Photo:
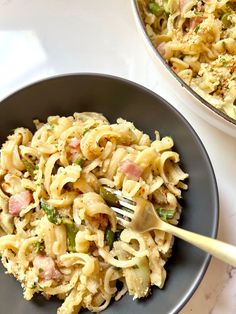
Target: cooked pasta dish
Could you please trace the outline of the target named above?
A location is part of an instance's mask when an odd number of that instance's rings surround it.
[[[171,253],[173,241],[172,235],[157,230],[141,234],[119,225],[111,207],[116,201],[114,195],[106,190],[104,186],[120,190],[124,196],[131,198],[138,196],[152,202],[161,218],[172,224],[177,224],[181,211],[179,200],[181,196],[181,189],[188,189],[183,181],[188,175],[182,171],[179,165],[179,155],[172,150],[174,144],[172,138],[167,136],[162,138],[156,130],[154,141],[146,134],[137,129],[132,123],[119,118],[116,123],[110,124],[104,116],[99,113],[75,113],[70,117],[50,116],[45,124],[35,119],[36,131],[33,133],[28,129],[22,127],[15,129],[2,146],[0,160],[0,251],[3,264],[8,274],[13,274],[22,284],[25,299],[29,300],[37,293],[41,293],[48,299],[53,295],[64,301],[56,313],[61,314],[78,313],[83,307],[95,313],[101,311],[108,306],[112,298],[119,300],[127,291],[134,298],[141,298],[147,296],[152,285],[162,288],[166,277],[165,264]]]
[[[147,33],[156,48],[177,74],[196,92],[212,105],[234,119],[236,119],[236,1],[222,0],[137,0],[140,6]]]

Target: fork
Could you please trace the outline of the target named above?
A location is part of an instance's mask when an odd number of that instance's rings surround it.
[[[152,203],[140,197],[136,197],[132,200],[122,196],[121,191],[115,190],[107,187],[103,187],[109,192],[117,197],[119,203],[123,208],[119,208],[115,206],[111,206],[111,208],[116,214],[118,223],[124,227],[133,229],[135,231],[142,233],[156,229],[164,231],[173,235],[199,248],[217,258],[233,266],[236,266],[236,246],[231,245],[221,241],[176,227],[162,220],[158,215]]]

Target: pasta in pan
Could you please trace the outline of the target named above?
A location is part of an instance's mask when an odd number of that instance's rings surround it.
[[[140,6],[147,33],[156,48],[169,64],[174,71],[195,91],[212,105],[234,119],[236,119],[236,1],[228,0],[161,0],[137,0]]]
[[[171,137],[160,138],[159,132],[155,132],[155,140],[151,141],[150,137],[139,130],[132,123],[119,118],[115,124],[110,124],[103,115],[96,113],[76,113],[68,117],[50,116],[45,124],[35,119],[36,132],[32,134],[30,130],[18,127],[2,146],[0,160],[0,250],[3,264],[9,274],[13,274],[22,284],[25,299],[30,300],[35,293],[42,293],[47,299],[54,295],[64,301],[58,310],[58,314],[78,313],[82,307],[98,313],[108,306],[112,298],[118,300],[127,292],[135,298],[146,297],[152,285],[162,288],[166,277],[165,264],[171,253],[173,237],[169,234],[158,230],[141,234],[127,228],[122,228],[117,222],[115,214],[110,207],[113,197],[102,187],[105,185],[122,191],[123,195],[129,197],[140,196],[153,202],[161,218],[172,224],[177,224],[181,212],[181,208],[178,201],[181,197],[181,189],[187,189],[187,185],[182,181],[189,176],[182,171],[179,165],[179,155],[171,149],[174,144]]]

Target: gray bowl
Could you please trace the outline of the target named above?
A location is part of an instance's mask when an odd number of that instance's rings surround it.
[[[182,168],[190,174],[189,190],[183,194],[183,211],[179,225],[184,228],[211,237],[216,237],[218,222],[218,193],[214,173],[208,156],[198,136],[186,120],[169,104],[159,96],[141,86],[125,80],[111,76],[87,74],[77,74],[51,78],[23,88],[7,98],[0,103],[0,114],[1,118],[0,131],[0,143],[4,142],[6,137],[13,128],[23,126],[33,129],[32,119],[37,118],[44,121],[50,115],[70,115],[75,112],[88,111],[101,112],[113,123],[119,116],[134,122],[137,127],[153,136],[154,130],[159,130],[162,136],[169,135],[173,137],[175,144],[175,150],[179,152],[181,157]],[[183,306],[190,298],[202,279],[209,263],[210,256],[196,248],[180,240],[176,239],[172,256],[167,263],[167,279],[163,290],[152,288],[152,295],[147,299],[133,301],[131,297],[127,295],[118,302],[113,302],[104,313],[109,314],[117,313],[124,314],[141,314],[145,313],[154,314],[178,313]],[[47,302],[39,295],[29,302],[23,300],[22,291],[19,283],[12,277],[5,275],[2,267],[0,272],[1,290],[0,297],[1,313],[28,314],[37,314],[56,313],[56,309],[61,302],[54,298]]]

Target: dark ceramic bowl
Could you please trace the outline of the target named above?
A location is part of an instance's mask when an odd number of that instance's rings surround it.
[[[145,28],[145,24],[142,17],[142,13],[139,4],[139,0],[132,0],[132,6],[134,15],[138,28],[147,47],[151,57],[155,62],[158,67],[157,70],[157,75],[160,75],[161,70],[162,79],[168,80],[171,83],[172,91],[176,93],[176,96],[180,98],[182,102],[186,104],[189,108],[191,110],[200,116],[209,123],[230,135],[236,138],[236,120],[230,117],[212,105],[198,94],[187,84],[174,72],[166,61],[158,51],[152,42],[147,33]]]
[[[184,228],[211,237],[216,237],[218,222],[218,195],[215,177],[209,158],[199,138],[187,121],[169,104],[159,96],[141,86],[122,79],[103,75],[82,74],[57,77],[38,82],[24,88],[3,100],[0,104],[0,114],[1,118],[0,131],[0,143],[4,142],[7,136],[13,128],[23,126],[33,129],[32,119],[38,118],[44,122],[49,115],[70,115],[75,112],[92,111],[103,113],[112,123],[120,116],[132,122],[140,129],[153,136],[154,130],[159,130],[162,136],[169,135],[173,137],[175,144],[175,150],[180,153],[182,168],[190,174],[189,185],[189,190],[183,194],[183,211],[179,225]],[[176,239],[172,256],[167,263],[167,279],[163,290],[153,288],[153,293],[149,298],[141,301],[133,301],[131,297],[127,295],[118,302],[112,303],[104,313],[111,314],[117,313],[122,314],[157,314],[178,313],[183,306],[190,298],[202,279],[209,263],[210,256],[196,248],[180,240]],[[28,314],[38,314],[55,313],[60,301],[54,299],[47,301],[40,297],[35,297],[32,301],[28,302],[23,299],[22,290],[19,283],[12,277],[5,275],[2,267],[0,273],[1,291],[0,295],[1,313]]]

